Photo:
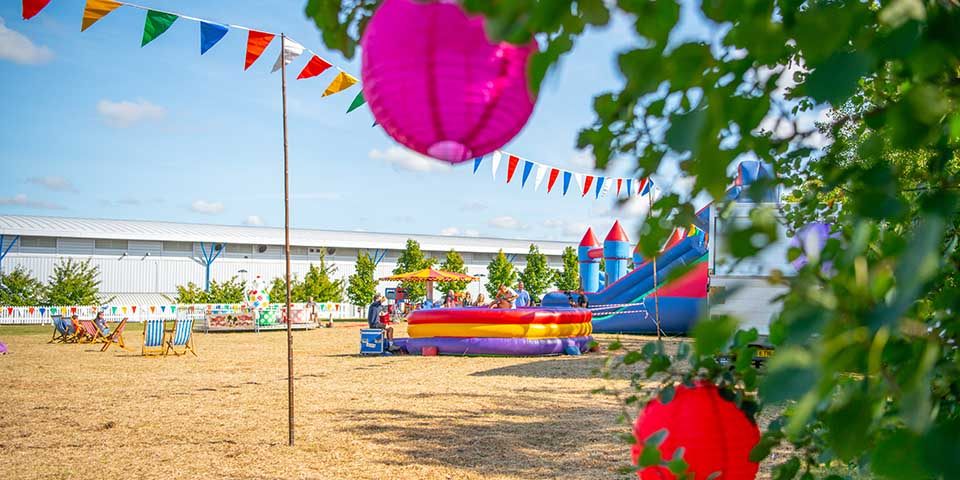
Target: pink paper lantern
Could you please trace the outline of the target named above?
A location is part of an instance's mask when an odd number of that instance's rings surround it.
[[[527,72],[528,59],[537,49],[535,41],[523,46],[491,42],[485,34],[482,16],[469,16],[453,1],[385,0],[375,13],[366,28],[361,43],[363,51],[362,65],[363,94],[376,120],[388,134],[401,144],[420,153],[452,163],[462,162],[494,151],[510,141],[525,125],[536,102],[528,87]]]

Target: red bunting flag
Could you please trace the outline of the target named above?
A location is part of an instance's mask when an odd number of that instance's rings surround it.
[[[135,313],[136,313],[137,307],[136,305],[132,305],[131,308],[132,312]]]
[[[22,5],[22,13],[23,19],[28,20],[35,16],[37,14],[49,4],[50,0],[23,0]]]
[[[251,30],[248,33],[245,65],[244,70],[247,70],[261,55],[276,35],[269,33]]]
[[[559,170],[555,168],[552,168],[549,174],[548,181],[548,185],[547,192],[550,193],[559,175]]]
[[[638,189],[636,193],[638,195],[642,195],[644,191],[644,189],[648,179],[646,178],[642,178],[641,180],[637,182],[638,184]],[[633,194],[633,192],[630,193]]]
[[[302,79],[311,78],[319,75],[332,66],[330,63],[315,55],[314,54],[297,77],[297,79]]]
[[[594,176],[588,175],[587,175],[585,179],[583,187],[582,196],[583,197],[588,193],[590,189],[594,179]]]
[[[617,181],[617,196],[619,197],[621,193],[621,189],[623,180],[622,178],[618,178]]]
[[[519,158],[511,154],[508,159],[507,182],[505,183],[510,183],[518,165]]]

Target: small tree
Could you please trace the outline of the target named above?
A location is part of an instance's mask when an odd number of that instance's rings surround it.
[[[238,276],[233,276],[228,280],[223,282],[211,281],[207,299],[207,303],[229,303],[227,304],[242,303],[244,300],[246,285],[246,281],[238,280]]]
[[[285,304],[286,298],[286,283],[284,278],[280,277],[274,278],[268,291],[271,303]],[[298,283],[297,278],[294,276],[291,283],[291,301],[295,301],[294,296],[294,291]]]
[[[574,248],[567,246],[562,253],[562,270],[554,270],[556,287],[560,290],[565,291],[576,291],[580,289],[579,264],[577,253]]]
[[[209,303],[209,294],[201,287],[193,282],[189,282],[185,285],[179,285],[176,287],[178,293],[175,302],[183,304],[196,304]]]
[[[335,280],[331,279],[336,272],[336,266],[325,264],[325,258],[321,254],[319,267],[313,264],[311,264],[303,282],[299,285],[294,281],[292,297],[298,302],[305,302],[312,298],[318,302],[341,302],[343,298],[344,282],[342,279]]]
[[[453,249],[447,252],[444,260],[440,267],[441,270],[466,274],[466,269],[462,255]],[[452,282],[438,282],[438,288],[445,294],[449,291],[460,293],[464,292],[468,284],[468,281],[454,281]]]
[[[496,256],[492,259],[488,265],[488,281],[485,285],[486,290],[491,297],[495,297],[501,284],[512,288],[517,279],[517,273],[502,250],[500,250]]]
[[[9,306],[26,306],[39,305],[43,301],[45,293],[45,288],[42,283],[31,275],[29,271],[18,265],[12,272],[6,274],[0,273],[0,305]]]
[[[368,253],[362,252],[358,252],[356,263],[356,272],[348,278],[347,296],[350,302],[355,305],[366,305],[372,303],[379,281],[375,279],[374,272],[376,266],[372,258]]]
[[[435,264],[436,259],[425,256],[420,247],[419,243],[412,239],[408,239],[404,250],[400,255],[393,273],[398,274],[411,272],[427,268]],[[425,298],[426,286],[423,282],[401,282],[401,286],[404,290],[406,298],[411,302],[417,302]]]
[[[69,259],[61,259],[54,267],[54,271],[48,281],[47,298],[47,303],[54,305],[94,305],[99,303],[99,267],[90,264],[90,259],[80,262]]]
[[[524,283],[525,288],[530,294],[534,302],[539,303],[543,294],[549,289],[554,280],[554,273],[548,266],[546,255],[540,252],[536,245],[531,244],[527,255],[525,268],[519,275],[520,280]]]

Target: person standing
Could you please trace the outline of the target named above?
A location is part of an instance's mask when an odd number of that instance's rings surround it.
[[[529,293],[524,289],[524,285],[522,281],[520,281],[517,286],[517,296],[515,302],[516,307],[520,308],[525,307],[531,306],[531,298]]]

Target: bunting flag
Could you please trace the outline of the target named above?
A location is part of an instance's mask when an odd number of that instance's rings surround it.
[[[113,306],[112,309],[112,313],[115,314],[116,314],[116,313],[118,309],[118,307],[117,306]]]
[[[162,305],[159,307],[161,308],[161,312],[164,313],[165,313],[166,310],[166,306]]]
[[[522,176],[521,183],[521,188],[523,188],[526,183],[534,165],[532,161],[525,160]]]
[[[626,190],[628,198],[633,196],[633,186],[632,188],[633,180],[631,179],[627,179],[626,182]]]
[[[203,55],[226,35],[228,27],[218,24],[204,21],[200,21],[200,47],[201,55]]]
[[[44,315],[46,309],[45,307],[40,307],[39,309],[41,317],[43,315]]]
[[[573,178],[576,182],[577,191],[578,191],[582,190],[583,186],[583,176],[585,176],[581,173],[572,173],[573,177]]]
[[[256,62],[270,43],[271,43],[275,35],[271,33],[249,30],[247,44],[244,70],[246,70]]]
[[[474,172],[475,175],[478,170],[483,159],[483,157],[478,157],[474,159],[473,174]]]
[[[610,190],[612,183],[608,181],[606,181],[600,194],[601,197],[606,195],[609,190]]]
[[[146,45],[167,31],[173,23],[177,20],[178,16],[173,14],[152,10],[148,10],[146,15],[141,47]]]
[[[87,0],[84,11],[82,20],[81,33],[105,16],[121,6],[121,3],[111,0]]]
[[[547,193],[550,193],[557,179],[559,174],[559,170],[553,167],[550,171],[548,184]]]
[[[595,198],[598,200],[603,189],[605,179],[606,178],[601,176],[596,178],[597,181],[595,189]]]
[[[563,175],[563,187],[562,194],[565,196],[567,193],[572,175],[572,173],[564,170]]]
[[[586,177],[583,185],[582,196],[583,197],[589,192],[595,178],[595,177],[591,175],[587,175]]]
[[[350,113],[366,103],[363,94],[363,90],[361,90],[354,99],[351,103],[346,113]]]
[[[519,162],[519,158],[514,155],[509,155],[508,160],[507,179],[506,183],[510,183],[515,172]]]
[[[496,177],[497,170],[501,160],[501,155],[500,151],[495,151],[492,156],[492,173],[494,180]]]
[[[536,176],[535,178],[534,191],[537,191],[541,184],[545,176],[547,169],[546,165],[539,165],[538,163],[537,168]]]
[[[26,20],[30,19],[36,15],[49,4],[50,0],[23,0],[22,5],[22,17]]]
[[[175,305],[171,305],[170,308],[171,313],[175,313],[177,307]]]
[[[312,55],[311,58],[301,71],[297,78],[298,79],[302,79],[311,78],[319,75],[332,66],[329,62],[316,55]]]
[[[355,84],[359,80],[343,71],[341,71],[328,86],[322,95],[324,97],[338,93],[346,89]]]
[[[132,313],[136,313],[137,308],[138,307],[134,305],[132,306],[131,307]]]
[[[623,180],[622,178],[618,178],[617,181],[617,196],[619,197],[621,193],[622,183],[623,185]]]
[[[275,72],[281,69],[281,67],[288,64],[303,53],[305,49],[302,45],[288,38],[282,38],[282,45],[281,52],[278,56],[277,60],[272,68],[271,73]]]

